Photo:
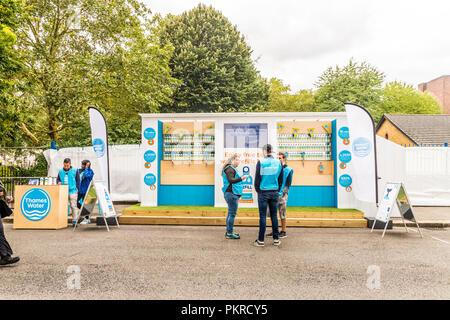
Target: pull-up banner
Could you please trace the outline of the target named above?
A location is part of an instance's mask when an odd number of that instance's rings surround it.
[[[354,186],[353,191],[356,198],[361,201],[372,203],[378,203],[377,186],[376,144],[375,137],[375,128],[372,116],[365,108],[355,104],[345,104],[349,130],[349,135],[352,142],[351,150],[352,156],[352,163]]]
[[[106,121],[102,113],[96,108],[90,107],[89,110],[91,133],[93,148],[94,152],[95,152],[103,180],[110,193],[109,161],[108,138]]]

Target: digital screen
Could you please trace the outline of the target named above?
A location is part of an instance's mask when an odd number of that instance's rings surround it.
[[[261,148],[268,143],[268,133],[267,124],[224,124],[224,148]]]

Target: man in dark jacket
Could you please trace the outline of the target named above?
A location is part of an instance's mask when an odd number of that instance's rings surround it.
[[[12,264],[16,263],[21,259],[18,257],[11,257],[13,253],[13,252],[10,246],[5,237],[3,225],[0,216],[0,266]],[[5,190],[1,182],[0,183],[0,201],[4,202],[4,205],[6,205],[5,201],[9,202],[13,201],[11,197],[5,197]]]
[[[93,170],[90,168],[91,164],[89,160],[83,160],[81,166],[81,168],[77,170],[78,173],[80,178],[80,182],[78,186],[77,187],[78,191],[77,204],[78,208],[81,209],[82,202],[83,202],[87,192],[90,184],[93,178],[94,174]],[[90,224],[90,221],[89,216],[85,216],[84,220],[80,223],[83,224]]]

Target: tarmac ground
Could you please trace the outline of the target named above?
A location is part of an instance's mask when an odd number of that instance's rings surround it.
[[[59,230],[14,230],[11,224],[4,224],[6,236],[16,254],[22,259],[16,266],[0,267],[0,299],[255,299],[450,299],[450,229],[423,229],[424,239],[412,227],[407,234],[405,228],[397,227],[387,231],[385,237],[381,239],[382,230],[358,229],[316,228],[291,228],[279,247],[273,246],[270,238],[266,239],[264,248],[251,245],[256,238],[258,229],[254,227],[242,227],[237,230],[241,235],[241,240],[225,240],[223,227],[167,226],[143,226],[123,225],[108,232],[104,227],[93,225],[80,226],[74,233],[71,228]]]

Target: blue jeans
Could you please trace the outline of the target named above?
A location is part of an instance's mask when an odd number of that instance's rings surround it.
[[[259,234],[258,239],[260,242],[264,242],[264,239],[266,230],[267,208],[269,208],[272,225],[273,237],[275,240],[279,239],[278,221],[277,214],[277,208],[279,195],[277,191],[270,191],[258,193],[258,203],[260,219],[259,228]]]
[[[224,197],[228,205],[228,212],[226,220],[226,230],[227,234],[232,234],[233,232],[234,223],[238,208],[238,205],[239,197],[230,192],[225,192]]]

